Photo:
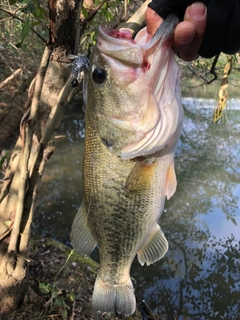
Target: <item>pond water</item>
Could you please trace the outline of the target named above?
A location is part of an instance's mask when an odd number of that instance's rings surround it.
[[[166,203],[164,212],[160,220],[160,224],[170,244],[169,250],[165,258],[148,267],[141,267],[135,259],[130,273],[135,280],[136,296],[138,302],[144,299],[156,315],[165,319],[240,319],[240,100],[234,99],[229,100],[222,119],[217,125],[212,123],[212,113],[217,101],[191,98],[183,98],[183,106],[185,110],[185,119],[183,132],[177,148],[175,163],[178,183],[178,187],[174,196]],[[79,107],[79,112],[74,113],[63,121],[56,140],[56,151],[46,168],[34,222],[34,229],[37,233],[54,238],[70,245],[69,234],[73,218],[81,202],[82,196],[82,164],[84,133],[84,119]]]

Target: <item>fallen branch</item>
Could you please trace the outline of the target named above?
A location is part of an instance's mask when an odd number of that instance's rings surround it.
[[[20,68],[16,70],[10,75],[10,76],[0,83],[0,89],[1,89],[9,83],[7,82],[9,82],[15,78],[17,76],[22,73],[22,69]]]

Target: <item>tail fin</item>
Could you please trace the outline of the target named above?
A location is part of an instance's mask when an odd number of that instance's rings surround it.
[[[129,281],[126,285],[122,286],[120,285],[116,286],[112,286],[103,282],[98,274],[95,284],[92,299],[92,303],[94,311],[109,312],[113,312],[115,311],[120,314],[121,313],[127,316],[131,315],[135,312],[136,304],[133,286],[129,276]]]

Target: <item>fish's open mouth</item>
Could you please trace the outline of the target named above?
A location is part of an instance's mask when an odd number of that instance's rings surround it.
[[[117,39],[129,40],[134,42],[133,38],[132,40],[132,35],[131,31],[126,29],[122,29],[118,30],[119,29],[113,29],[106,27],[100,26],[99,29],[99,33],[100,33],[102,37],[111,37]]]
[[[125,45],[126,45],[127,41],[130,45],[138,45],[140,44],[143,48],[143,50],[148,50],[151,48],[161,39],[165,40],[165,38],[169,37],[169,30],[173,30],[175,28],[172,26],[176,26],[178,22],[178,18],[177,17],[173,15],[169,15],[167,18],[161,25],[157,30],[155,34],[151,37],[150,38],[148,34],[145,39],[146,42],[144,44],[139,41],[140,40],[138,34],[141,34],[142,29],[138,32],[135,38],[133,40],[133,36],[130,30],[126,29],[112,29],[104,26],[100,26],[99,29],[99,36],[104,40],[106,40],[110,42],[121,43],[122,40]]]

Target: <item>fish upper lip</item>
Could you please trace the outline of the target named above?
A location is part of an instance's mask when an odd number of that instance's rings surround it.
[[[169,36],[169,31],[167,30],[172,29],[172,25],[176,26],[179,20],[177,16],[171,14],[167,16],[167,17],[157,30],[151,39],[144,45],[143,46],[139,45],[135,39],[124,38],[115,37],[110,35],[111,32],[113,32],[113,29],[103,26],[99,26],[99,34],[102,39],[109,42],[116,43],[128,44],[128,46],[137,47],[135,46],[142,47],[142,51],[146,51],[152,48],[159,40],[163,39],[163,40]],[[115,29],[116,33],[119,31]]]

